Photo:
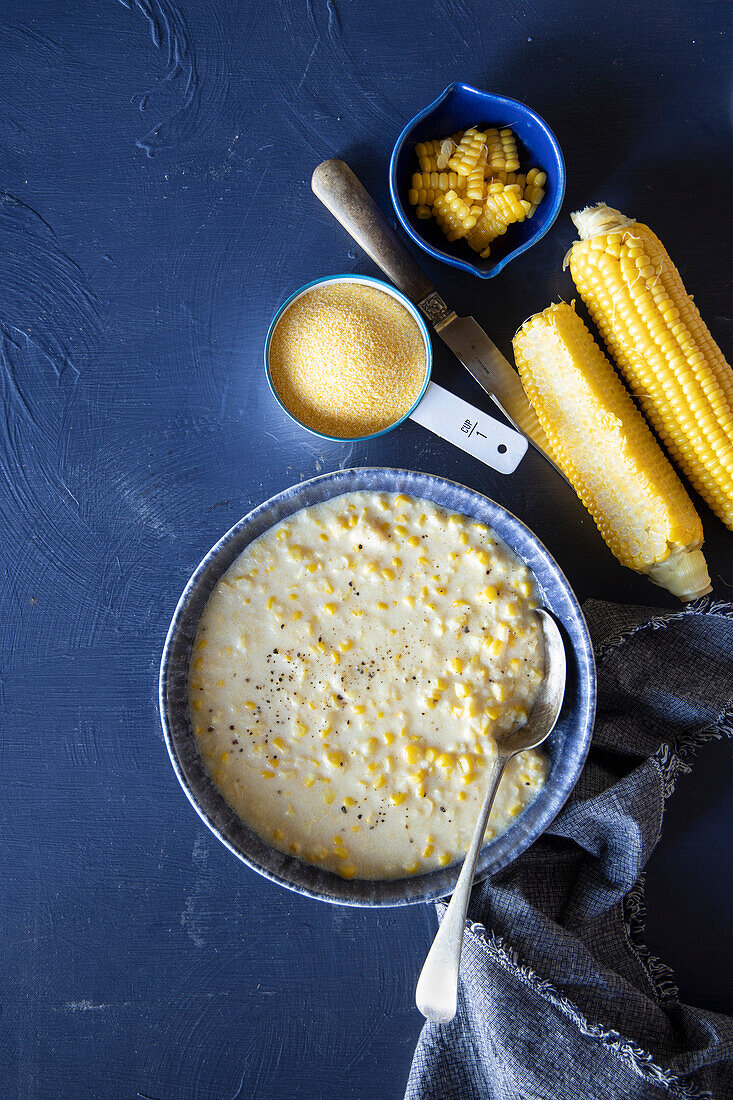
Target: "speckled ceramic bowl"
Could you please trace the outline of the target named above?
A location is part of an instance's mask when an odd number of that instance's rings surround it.
[[[412,240],[432,257],[485,279],[498,274],[514,259],[521,255],[546,234],[559,214],[565,190],[565,166],[560,146],[546,122],[528,106],[516,100],[457,82],[447,87],[440,96],[410,120],[395,143],[390,163],[389,176],[390,195],[399,221]],[[510,227],[506,234],[492,243],[489,257],[482,259],[461,241],[449,244],[434,219],[421,220],[416,217],[416,209],[406,201],[412,175],[418,168],[414,148],[417,143],[448,135],[477,124],[511,127],[517,136],[522,171],[533,166],[540,167],[547,173],[546,194],[533,217]]]
[[[552,611],[563,629],[568,659],[568,681],[562,715],[545,748],[550,757],[550,769],[545,788],[505,834],[485,846],[478,861],[478,879],[497,872],[524,851],[550,824],[564,804],[579,775],[589,747],[595,708],[595,671],[592,647],[584,617],[567,580],[547,550],[523,523],[493,501],[461,485],[429,474],[382,468],[365,468],[337,471],[291,487],[253,510],[233,527],[205,557],[186,586],[175,612],[164,647],[159,682],[161,721],[172,764],[188,798],[207,825],[236,856],[266,877],[307,896],[335,903],[368,906],[394,906],[429,901],[452,893],[460,865],[395,880],[345,880],[333,873],[288,856],[268,844],[235,815],[212,782],[199,755],[189,719],[187,683],[190,653],[199,620],[214,585],[248,544],[272,526],[301,509],[352,491],[403,493],[427,499],[452,512],[464,513],[492,527],[532,570],[538,582],[546,608]]]

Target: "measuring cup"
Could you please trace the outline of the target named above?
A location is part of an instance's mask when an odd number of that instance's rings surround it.
[[[429,332],[419,311],[403,294],[387,283],[372,277],[347,274],[339,274],[312,281],[293,293],[278,310],[271,323],[264,345],[264,360],[267,379],[274,398],[289,417],[303,429],[322,439],[339,443],[360,442],[375,438],[395,429],[408,418],[503,474],[512,474],[527,451],[528,441],[524,436],[435,383],[431,381],[432,349]],[[425,345],[426,367],[422,388],[412,407],[385,428],[367,435],[348,438],[327,435],[313,429],[294,415],[281,399],[272,380],[270,365],[270,349],[276,326],[287,310],[302,296],[328,283],[350,283],[374,287],[398,301],[416,322]]]

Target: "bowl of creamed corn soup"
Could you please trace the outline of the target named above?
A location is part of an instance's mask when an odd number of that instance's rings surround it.
[[[239,521],[204,558],[181,596],[165,645],[160,676],[160,713],[171,761],[185,792],[208,826],[241,860],[275,882],[318,899],[353,905],[396,905],[431,900],[452,892],[502,737],[526,721],[544,674],[544,654],[536,607],[548,607],[561,625],[568,655],[568,681],[561,719],[546,745],[515,757],[501,781],[479,861],[478,878],[495,873],[518,855],[551,823],[572,790],[588,750],[595,705],[595,674],[589,634],[576,599],[553,558],[525,525],[490,499],[440,477],[408,471],[364,468],[327,474],[283,491]]]

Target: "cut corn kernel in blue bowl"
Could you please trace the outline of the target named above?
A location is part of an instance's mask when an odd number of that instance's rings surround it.
[[[390,194],[400,223],[410,238],[432,257],[484,278],[491,278],[545,235],[558,215],[565,191],[565,166],[559,146],[549,127],[537,114],[521,102],[455,82],[407,124],[394,147],[390,164]],[[466,193],[468,187],[478,188],[479,181],[462,174],[460,188],[439,189],[437,205],[428,203],[432,171],[458,176],[457,168],[475,167],[475,157],[486,156],[496,162],[492,184],[497,195],[491,198],[484,220],[492,221],[482,242],[471,225],[478,247],[474,251],[461,237],[460,222],[471,217],[473,201]],[[432,144],[443,137],[456,147],[439,150]],[[502,207],[509,204],[516,206],[505,220]],[[517,196],[517,183],[515,173],[522,176]],[[481,210],[487,198],[482,188]],[[499,230],[494,233],[497,211]],[[486,145],[487,153],[482,154],[479,146]],[[525,201],[530,209],[519,209]]]

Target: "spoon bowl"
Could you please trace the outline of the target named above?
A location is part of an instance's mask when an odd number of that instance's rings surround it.
[[[447,1023],[456,1015],[460,961],[466,914],[477,865],[494,799],[507,763],[516,753],[538,747],[549,737],[559,718],[564,697],[567,675],[566,653],[561,633],[552,615],[543,608],[536,612],[542,625],[544,650],[544,677],[526,723],[500,742],[487,788],[468,851],[453,895],[421,972],[416,991],[416,1005],[426,1018],[434,1022]]]
[[[561,633],[552,615],[544,609],[538,609],[536,613],[542,625],[544,650],[544,676],[526,723],[514,731],[499,744],[499,752],[509,758],[519,752],[537,747],[546,740],[554,728],[559,716],[564,696],[567,673],[565,648]]]

